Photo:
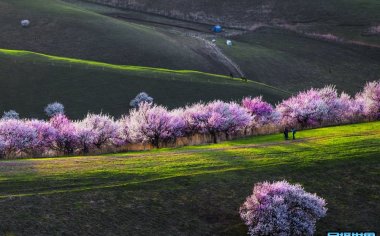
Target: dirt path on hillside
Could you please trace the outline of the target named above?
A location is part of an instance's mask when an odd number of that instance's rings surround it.
[[[183,37],[190,37],[195,39],[199,41],[203,44],[204,50],[198,50],[198,53],[206,55],[216,61],[224,65],[233,76],[238,78],[245,77],[244,73],[237,63],[223,53],[223,51],[214,43],[210,41],[210,38],[215,38],[220,36],[210,33],[212,25],[204,24],[200,23],[192,22],[159,16],[153,14],[145,13],[136,14],[136,12],[132,12],[133,15],[118,13],[104,13],[105,16],[111,17],[122,20],[133,22],[138,24],[149,25],[156,27],[160,29],[165,30]],[[243,30],[225,27],[227,33],[219,35],[222,37],[229,34],[234,31],[241,31]],[[152,17],[151,20],[147,18]]]

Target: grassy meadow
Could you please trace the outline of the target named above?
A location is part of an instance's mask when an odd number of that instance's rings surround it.
[[[267,180],[272,181],[285,179],[292,183],[301,183],[307,191],[316,193],[327,200],[329,210],[327,216],[318,223],[316,235],[323,235],[329,230],[359,231],[364,230],[379,231],[380,193],[380,122],[366,123],[301,131],[297,133],[297,140],[284,141],[281,134],[253,137],[211,145],[105,155],[32,159],[8,160],[0,161],[0,212],[0,234],[9,235],[80,235],[87,234],[120,235],[244,235],[247,230],[239,218],[238,211],[240,205],[251,192],[254,183]]]

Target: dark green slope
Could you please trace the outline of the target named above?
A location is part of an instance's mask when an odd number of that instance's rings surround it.
[[[190,69],[224,74],[228,72],[222,65],[209,56],[199,41],[190,37],[185,37],[167,32],[163,32],[154,28],[127,22],[104,16],[78,6],[58,0],[0,0],[0,48],[27,50],[55,55],[108,62],[127,65],[136,65],[177,69]],[[28,19],[32,22],[30,28],[22,28],[19,21],[23,19]]]
[[[257,96],[262,95],[270,101],[274,103],[290,95],[284,91],[258,83],[253,82],[245,83],[238,79],[233,80],[225,76],[194,71],[178,71],[147,67],[125,66],[44,55],[24,51],[0,50],[0,111],[14,109],[20,113],[22,117],[44,117],[43,109],[46,104],[55,101],[60,101],[65,105],[68,115],[73,118],[82,118],[88,111],[109,113],[117,116],[127,113],[129,109],[129,102],[137,93],[144,91],[152,95],[157,103],[162,104],[171,108],[185,105],[189,103],[216,99],[231,100],[239,100],[244,96]]]
[[[234,45],[228,48],[223,41],[219,41],[219,45],[223,48],[223,51],[241,67],[249,79],[262,82],[294,92],[312,87],[322,87],[329,84],[337,85],[338,89],[346,91],[353,94],[360,90],[367,81],[371,81],[379,79],[380,71],[380,48],[330,42],[311,38],[288,31],[271,28],[261,28],[254,32],[240,36],[233,37]]]

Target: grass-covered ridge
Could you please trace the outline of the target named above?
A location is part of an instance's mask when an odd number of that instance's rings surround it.
[[[125,65],[119,65],[87,60],[62,57],[20,50],[0,49],[0,85],[0,111],[14,109],[18,111],[23,117],[43,117],[43,107],[53,101],[60,101],[66,106],[69,116],[73,118],[82,118],[88,111],[109,113],[115,115],[125,114],[129,108],[129,102],[138,92],[145,91],[154,97],[156,102],[171,107],[177,107],[201,100],[207,101],[212,99],[239,100],[244,96],[255,96],[262,95],[272,102],[276,102],[290,95],[288,92],[262,83],[251,81],[246,83],[239,79],[232,79],[227,76],[188,70],[172,70],[168,69]]]
[[[141,72],[152,73],[156,72],[160,73],[175,74],[187,75],[191,76],[195,79],[200,76],[206,76],[210,77],[208,81],[201,81],[204,82],[210,82],[210,78],[215,79],[219,78],[222,79],[227,79],[233,81],[237,81],[242,82],[241,78],[231,78],[230,76],[210,73],[192,70],[174,70],[162,68],[128,65],[124,65],[112,64],[103,62],[80,59],[64,57],[56,56],[28,51],[24,50],[20,50],[0,49],[0,54],[4,57],[8,57],[16,63],[18,59],[23,61],[24,60],[28,60],[29,62],[46,64],[51,63],[50,65],[54,67],[54,63],[59,63],[63,66],[69,67],[74,66],[80,66],[88,68],[91,67],[91,68],[104,70],[107,69],[125,71]],[[288,93],[287,91],[254,81],[247,81],[247,83],[253,83],[259,85],[265,86],[269,88]]]
[[[366,230],[379,231],[377,221],[379,217],[380,165],[379,155],[380,135],[380,122],[367,123],[310,130],[299,132],[297,141],[284,141],[281,134],[248,138],[219,144],[144,152],[135,152],[97,156],[16,160],[0,162],[0,210],[7,213],[0,216],[1,228],[3,232],[21,234],[25,233],[54,234],[58,233],[79,234],[89,233],[104,234],[110,233],[138,235],[209,234],[223,234],[230,235],[245,234],[246,229],[239,219],[238,208],[250,191],[254,183],[266,180],[279,180],[286,179],[293,183],[302,183],[308,192],[315,192],[327,200],[329,209],[327,217],[318,224],[318,235],[322,235],[328,230]]]

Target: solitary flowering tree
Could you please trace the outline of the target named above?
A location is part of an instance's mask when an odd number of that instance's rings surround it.
[[[279,114],[277,113],[272,105],[264,101],[263,100],[261,96],[253,98],[249,97],[245,98],[242,101],[242,106],[247,109],[247,110],[252,117],[252,126],[256,127],[260,127],[267,124],[270,124],[279,120]]]
[[[75,126],[73,122],[67,118],[64,114],[58,113],[50,119],[50,123],[52,127],[56,129],[56,137],[54,142],[52,145],[52,149],[62,152],[65,154],[73,154],[78,145],[78,135],[77,137]]]
[[[253,236],[259,235],[289,235],[302,236],[313,235],[315,231],[315,225],[318,220],[326,215],[327,208],[325,200],[314,194],[309,193],[304,190],[301,185],[292,185],[285,181],[271,183],[267,182],[255,184],[252,195],[248,197],[240,209],[240,215],[242,219],[249,228],[249,234]]]
[[[364,108],[364,114],[369,118],[373,120],[380,119],[380,81],[374,81],[366,84],[363,91],[357,95],[357,100],[359,100],[363,102]]]
[[[3,114],[2,119],[19,119],[19,112],[18,114],[15,110],[11,110],[9,111],[5,111]]]
[[[152,104],[153,102],[153,98],[148,95],[147,93],[143,92],[142,92],[138,94],[135,98],[130,101],[130,106],[134,108],[138,108],[141,103],[147,103]]]
[[[54,103],[48,104],[45,108],[45,112],[48,117],[52,117],[58,114],[64,114],[64,107],[61,103],[55,102]]]
[[[154,105],[145,102],[141,103],[138,109],[132,109],[128,117],[124,118],[125,122],[124,133],[127,134],[128,141],[135,143],[137,142],[150,143],[159,149],[160,142],[165,141],[173,140],[177,137],[182,136],[183,122],[181,118],[169,112],[165,107]]]

